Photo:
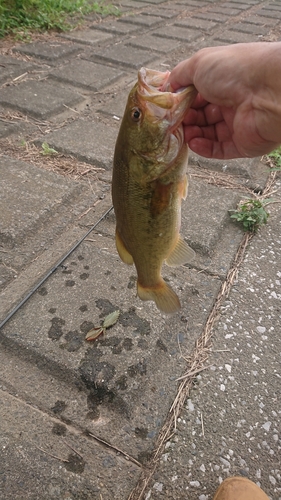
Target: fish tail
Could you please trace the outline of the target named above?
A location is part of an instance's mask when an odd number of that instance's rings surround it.
[[[158,309],[166,313],[173,313],[179,310],[181,306],[179,299],[177,295],[165,282],[162,278],[156,286],[150,287],[143,287],[138,281],[137,288],[138,295],[141,300],[150,301],[154,301]]]

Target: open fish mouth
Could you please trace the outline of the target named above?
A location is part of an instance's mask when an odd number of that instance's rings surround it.
[[[193,84],[174,93],[168,81],[170,71],[162,72],[142,67],[138,73],[138,83],[137,92],[141,100],[145,101],[146,107],[146,112],[149,116],[149,120],[156,121],[165,120],[168,126],[168,132],[173,133],[177,130],[181,123],[187,110],[196,96],[197,92]]]

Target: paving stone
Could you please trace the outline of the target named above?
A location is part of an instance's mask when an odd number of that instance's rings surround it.
[[[270,3],[263,7],[266,9],[276,10],[281,11],[281,7],[280,2],[276,2],[274,3]]]
[[[208,21],[212,21],[222,23],[229,20],[229,16],[228,15],[215,13],[211,11],[207,11],[205,12],[196,14],[195,12],[194,16],[195,18],[202,19]]]
[[[243,43],[254,42],[259,41],[259,35],[256,35],[247,33],[237,32],[228,30],[221,33],[213,39],[229,43],[238,43],[245,42]]]
[[[152,32],[152,35],[165,38],[169,38],[186,42],[194,41],[202,35],[199,31],[189,29],[181,28],[177,26],[166,26],[168,27],[158,29]]]
[[[256,14],[259,15],[270,18],[276,18],[280,20],[281,20],[281,10],[272,10],[264,8],[261,9],[256,11]]]
[[[208,3],[204,1],[201,2],[200,0],[176,0],[176,3],[180,5],[183,5],[189,9],[187,10],[192,10],[197,8],[201,8],[207,5],[208,5]]]
[[[45,119],[55,114],[65,110],[64,105],[72,107],[84,100],[82,96],[72,90],[54,82],[43,80],[39,81],[29,80],[15,86],[6,87],[2,89],[0,97],[0,102],[4,105],[28,114],[37,118]]]
[[[8,121],[6,122],[0,118],[0,137],[5,137],[17,130],[19,128],[18,124],[13,124]]]
[[[219,26],[219,23],[216,23],[212,21],[202,20],[204,19],[198,19],[194,17],[190,17],[190,18],[178,21],[175,22],[175,26],[183,27],[188,28],[194,28],[205,31],[211,31],[218,26]]]
[[[162,9],[155,9],[147,11],[143,11],[142,14],[145,15],[152,15],[168,19],[171,19],[177,16],[177,14],[176,10],[172,10],[166,9],[160,8]]]
[[[273,27],[277,25],[280,21],[277,19],[270,18],[266,18],[262,16],[255,15],[251,15],[245,18],[245,22],[258,25],[265,26]]]
[[[35,360],[43,352],[46,366],[52,368],[51,373],[67,383],[78,386],[81,392],[78,401],[69,398],[67,390],[60,411],[62,418],[72,415],[70,426],[72,422],[104,439],[143,462],[152,450],[157,435],[165,419],[178,384],[176,379],[181,375],[185,363],[178,344],[187,352],[191,352],[200,330],[201,323],[205,323],[209,311],[221,284],[219,279],[184,268],[172,270],[166,266],[162,273],[181,298],[182,311],[169,317],[158,312],[154,304],[141,302],[135,295],[135,270],[121,262],[117,254],[113,237],[116,222],[111,218],[111,238],[103,235],[102,224],[91,237],[92,242],[85,242],[64,262],[65,268],[58,270],[30,300],[18,315],[13,318],[2,330],[1,341],[14,344],[15,349],[28,353]],[[120,310],[120,317],[115,326],[96,342],[90,344],[84,340],[87,332],[112,310]],[[82,405],[83,414],[77,406]],[[100,460],[98,451],[95,460]],[[66,409],[66,400],[70,408]],[[50,401],[50,393],[46,402]]]
[[[243,0],[243,4],[241,0],[241,3],[234,1],[236,2],[227,2],[220,5],[224,8],[236,9],[241,10],[247,10],[251,8],[252,6],[251,2],[245,2],[245,0]]]
[[[227,18],[239,16],[238,15],[240,14],[240,10],[239,9],[229,8],[225,8],[222,6],[218,7],[214,7],[212,10],[212,13],[217,13],[221,14],[226,15],[229,17]]]
[[[111,117],[117,117],[122,118],[124,112],[128,97],[128,90],[124,90],[124,91],[119,92],[116,94],[112,94],[112,98],[110,102],[109,102],[105,105],[99,108],[98,111],[103,113]]]
[[[153,4],[160,4],[165,3],[169,0],[144,0],[144,3]],[[142,4],[142,0],[138,0],[141,2]]]
[[[18,52],[43,59],[53,62],[61,58],[66,58],[78,52],[81,52],[81,46],[73,44],[61,43],[55,41],[51,43],[41,42],[37,42],[39,41],[15,47],[13,51]]]
[[[149,4],[144,1],[144,2],[136,0],[122,0],[120,3],[120,4],[123,8],[123,6],[128,7],[128,9],[132,9],[136,8],[138,9],[148,7],[151,5]]]
[[[95,45],[101,42],[111,39],[113,36],[112,34],[103,32],[101,30],[97,30],[93,28],[90,28],[92,29],[73,31],[71,32],[66,34],[60,35],[61,37],[74,41],[84,44]]]
[[[28,163],[2,156],[0,160],[1,175],[0,180],[1,185],[0,212],[0,232],[2,244],[6,244],[11,246],[24,240],[43,226],[60,207],[68,206],[71,201],[77,193],[81,191],[82,186],[75,182],[67,179],[51,172],[45,171]],[[20,194],[18,185],[22,185],[22,191]]]
[[[0,54],[0,63],[1,67],[0,78],[0,83],[2,84],[9,81],[19,77],[20,76],[26,74],[24,73],[29,73],[33,70],[39,69],[39,66],[26,62],[18,60],[18,59]]]
[[[126,44],[135,47],[150,49],[162,53],[168,53],[177,48],[180,44],[176,41],[171,39],[172,38],[167,39],[153,36],[147,33],[146,36],[132,37]]]
[[[126,35],[134,32],[138,30],[139,30],[139,26],[137,26],[133,24],[126,23],[122,23],[119,19],[114,22],[109,22],[98,25],[94,25],[93,27],[95,30],[99,30],[119,35]]]
[[[147,27],[152,27],[161,23],[164,20],[160,17],[155,16],[151,15],[147,15],[137,14],[136,15],[128,16],[122,18],[122,22],[125,23],[129,22],[127,23],[135,24]]]
[[[44,140],[52,147],[58,151],[72,155],[83,161],[108,169],[112,167],[113,154],[118,131],[118,129],[107,125],[97,119],[90,121],[79,119],[63,127],[56,131],[44,136]]]
[[[234,31],[256,35],[264,35],[268,33],[268,28],[258,25],[250,24],[246,22],[242,22],[235,24],[231,25],[231,31]]]
[[[0,423],[1,439],[1,490],[4,500],[20,500],[26,498],[48,500],[54,500],[60,498],[74,498],[88,500],[100,497],[106,500],[112,499],[121,500],[128,496],[132,487],[139,475],[140,468],[119,455],[88,437],[82,436],[79,429],[74,429],[62,422],[58,414],[51,415],[38,409],[37,405],[31,406],[28,397],[26,402],[16,397],[5,388],[1,393],[1,419]],[[52,393],[52,385],[47,389]]]
[[[80,59],[70,61],[70,63],[50,73],[50,75],[60,81],[64,81],[68,83],[97,91],[113,83],[125,74],[121,71],[114,68],[98,64],[88,61]]]
[[[125,67],[130,67],[136,69],[146,65],[157,58],[156,54],[152,52],[136,48],[129,48],[129,46],[124,44],[119,44],[101,51],[103,50],[96,51],[87,55],[87,59],[94,60],[98,60],[105,61],[112,64],[119,65]]]
[[[246,4],[249,5],[253,5],[251,6],[258,4],[256,3],[260,3],[260,0],[246,0]],[[237,4],[245,4],[245,0],[236,0],[232,3]]]

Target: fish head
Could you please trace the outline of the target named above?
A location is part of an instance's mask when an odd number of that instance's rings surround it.
[[[182,121],[187,111],[191,105],[197,93],[196,88],[192,85],[173,93],[168,82],[170,71],[163,72],[152,70],[145,68],[141,68],[138,73],[138,81],[130,92],[123,120],[126,127],[126,139],[130,152],[140,158],[144,159],[148,169],[150,164],[154,164],[154,176],[159,175],[173,163],[184,145],[184,138]]]

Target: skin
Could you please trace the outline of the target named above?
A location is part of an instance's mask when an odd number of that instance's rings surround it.
[[[172,70],[168,80],[174,90],[193,84],[198,91],[198,96],[183,120],[185,140],[193,151],[202,156],[211,158],[224,159],[259,156],[268,153],[281,144],[281,42],[272,43],[259,42],[206,48],[199,51],[190,58],[181,62]]]

